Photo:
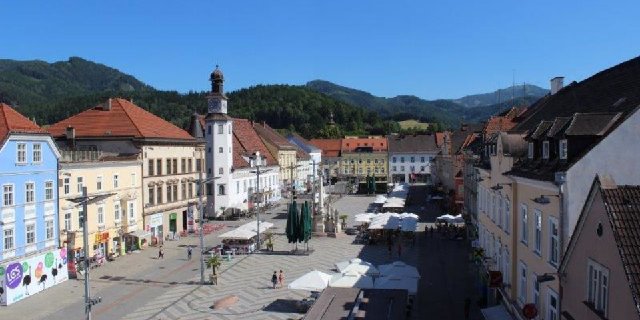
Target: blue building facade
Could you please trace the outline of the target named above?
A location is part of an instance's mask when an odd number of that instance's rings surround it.
[[[5,133],[0,148],[0,277],[0,284],[4,289],[4,295],[0,295],[0,304],[5,305],[15,302],[57,283],[66,280],[66,251],[59,248],[58,189],[58,161],[60,154],[52,138],[39,127],[6,105],[0,105],[0,121],[0,134]]]

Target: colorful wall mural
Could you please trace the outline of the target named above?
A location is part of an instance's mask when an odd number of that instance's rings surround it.
[[[48,252],[0,265],[0,305],[9,305],[69,279],[67,267],[67,252],[65,248],[60,249],[55,249]]]

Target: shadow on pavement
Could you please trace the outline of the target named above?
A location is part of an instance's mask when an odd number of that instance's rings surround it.
[[[288,313],[304,313],[298,308],[298,304],[299,300],[289,299],[278,299],[266,306],[261,310],[266,311],[273,312]]]
[[[134,279],[128,278],[121,276],[115,276],[105,275],[96,279],[92,279],[92,281],[113,282],[113,281],[118,282],[122,282],[126,284],[146,284],[167,285],[171,286],[176,285],[200,285],[200,283],[195,281],[177,282],[176,281],[170,282],[157,281],[145,279]]]
[[[386,240],[373,245],[364,245],[358,257],[375,265],[386,264],[399,260],[418,268],[421,276],[418,283],[418,294],[414,300],[410,319],[427,319],[464,319],[464,312],[465,298],[473,300],[470,319],[483,319],[476,302],[480,297],[478,277],[477,270],[469,263],[470,243],[465,240],[451,240],[436,232],[432,236],[421,230],[416,231],[416,244],[412,248],[410,240],[402,243],[402,255],[399,256],[397,247],[398,241],[394,241],[390,256]],[[443,212],[438,203],[427,201],[428,186],[411,186],[409,192],[406,203],[406,211],[419,214],[421,223],[432,223]]]

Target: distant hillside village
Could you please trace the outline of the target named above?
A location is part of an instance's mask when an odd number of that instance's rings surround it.
[[[79,254],[115,257],[152,246],[195,230],[200,216],[211,219],[238,217],[293,196],[309,195],[313,202],[321,203],[330,185],[342,184],[350,186],[345,192],[387,193],[389,185],[401,183],[426,184],[438,192],[441,206],[453,214],[462,214],[474,240],[476,262],[485,276],[487,301],[514,314],[522,314],[523,307],[532,303],[546,319],[560,319],[560,302],[565,319],[592,319],[592,309],[607,319],[638,312],[640,289],[635,268],[640,237],[636,229],[640,207],[640,197],[635,186],[640,184],[636,158],[639,153],[640,58],[635,58],[565,87],[561,76],[551,80],[551,92],[529,106],[515,106],[479,124],[465,123],[452,130],[406,134],[347,136],[335,139],[306,139],[295,133],[284,134],[267,124],[229,115],[222,71],[217,67],[210,75],[211,89],[206,98],[207,114],[193,113],[187,128],[180,128],[125,99],[114,97],[43,129],[6,104],[0,104],[2,206],[0,218],[0,269],[3,273],[16,272],[43,275],[29,266],[45,265],[56,270],[53,277],[43,278],[45,285],[4,282],[0,303],[6,306],[70,278],[67,262]],[[321,227],[328,214],[319,203],[314,214],[315,229]],[[88,228],[89,254],[81,251],[85,218]],[[595,292],[619,287],[616,300]],[[83,210],[79,200],[98,197]],[[326,115],[330,132],[334,114]],[[588,241],[599,241],[599,247],[588,247]]]

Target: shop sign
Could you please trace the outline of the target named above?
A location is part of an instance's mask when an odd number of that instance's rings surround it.
[[[149,221],[148,226],[152,228],[154,228],[162,225],[163,223],[163,218],[162,213],[156,213],[158,214],[150,215],[149,217]]]
[[[101,233],[101,238],[102,242],[104,242],[109,240],[109,233],[108,231]]]
[[[0,296],[0,305],[9,305],[64,281],[68,280],[67,257],[67,248],[61,248],[52,250],[48,252],[5,265],[0,265],[0,270],[4,270],[0,280],[0,285],[5,293]]]

